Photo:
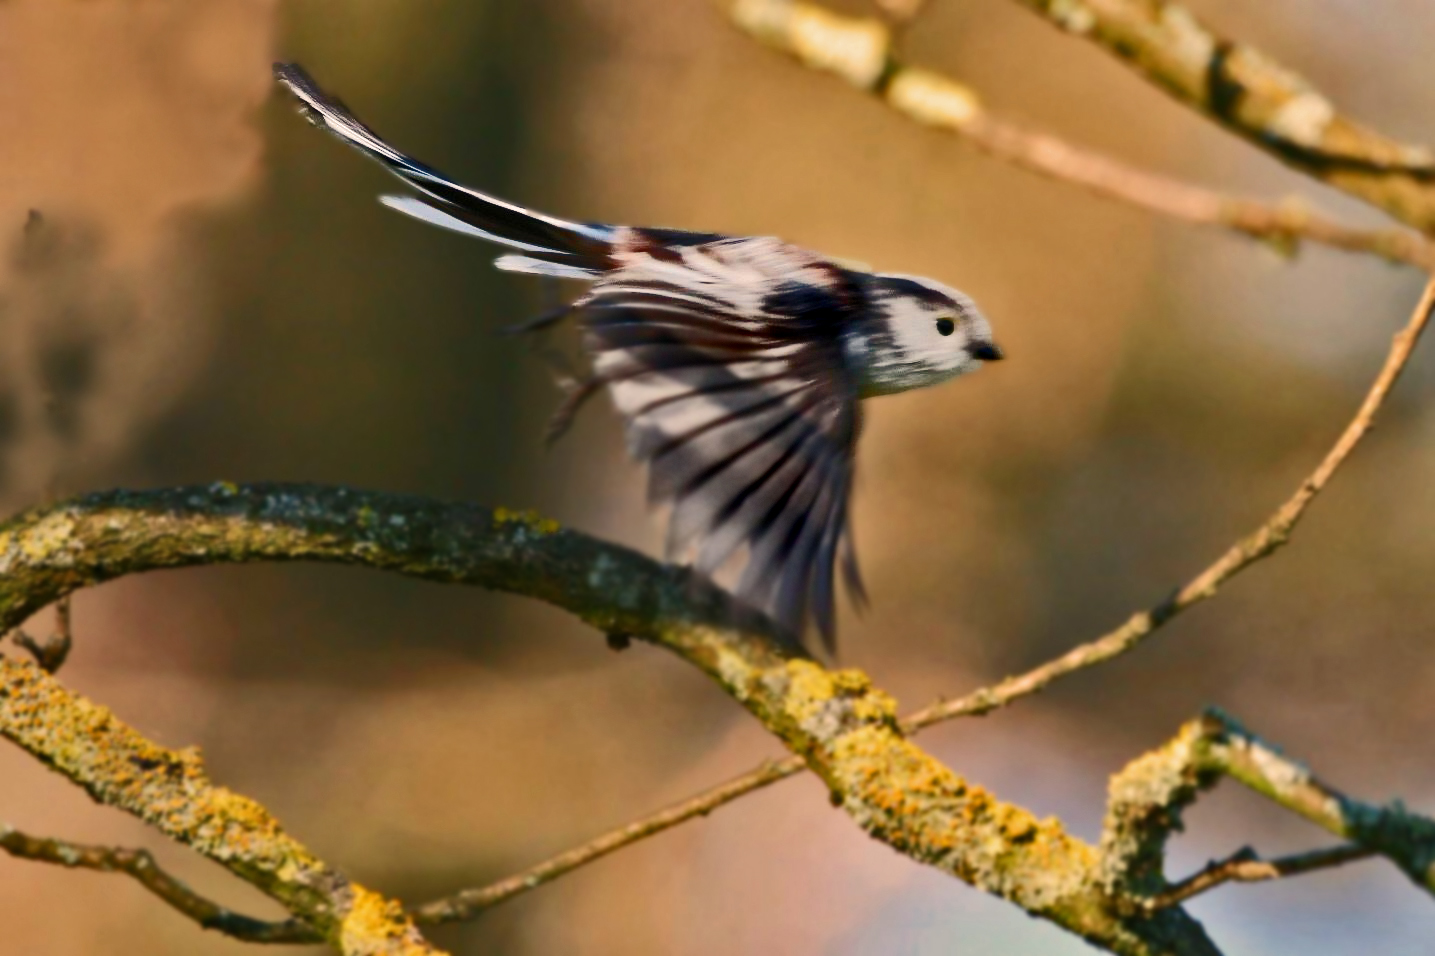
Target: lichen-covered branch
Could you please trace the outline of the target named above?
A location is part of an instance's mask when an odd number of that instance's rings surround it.
[[[1435,820],[1408,812],[1402,805],[1376,806],[1354,800],[1314,777],[1309,771],[1219,712],[1213,711],[1183,727],[1172,741],[1134,761],[1112,779],[1101,848],[1101,879],[1114,894],[1143,902],[1142,909],[1153,910],[1216,884],[1222,866],[1173,888],[1167,885],[1161,867],[1168,838],[1181,827],[1182,812],[1225,776],[1235,780],[1358,847],[1309,854],[1285,865],[1285,873],[1273,864],[1264,878],[1309,871],[1374,853],[1394,861],[1416,884],[1435,895]],[[1226,871],[1236,871],[1238,859],[1225,863]]]
[[[84,586],[134,573],[193,565],[282,560],[328,561],[393,571],[425,579],[477,585],[537,597],[567,608],[607,632],[619,632],[662,645],[707,672],[825,781],[835,800],[869,833],[906,855],[987,890],[1119,954],[1209,954],[1215,951],[1198,925],[1178,908],[1138,920],[1122,912],[1094,880],[1096,849],[1069,835],[1056,820],[1042,820],[965,781],[905,738],[892,700],[856,671],[829,672],[754,631],[730,626],[738,611],[722,591],[684,572],[539,519],[418,498],[303,486],[220,486],[96,495],[29,512],[0,527],[0,627],[14,626],[40,606]],[[26,682],[49,681],[37,667],[5,662],[6,673],[23,667]],[[124,742],[100,739],[87,745],[100,758]],[[13,716],[0,706],[0,734],[13,735]],[[108,725],[98,720],[70,735],[75,741]],[[54,759],[41,738],[27,741],[35,754]],[[37,733],[46,723],[31,715]]]
[[[266,944],[323,943],[323,937],[307,923],[294,919],[281,922],[269,922],[238,914],[197,894],[181,881],[164,871],[146,850],[80,845],[59,840],[33,837],[0,823],[0,849],[17,858],[109,873],[124,873],[183,915],[205,928],[217,931],[240,941]]]
[[[793,654],[765,637],[764,620],[742,609],[724,591],[683,569],[660,564],[634,551],[567,530],[533,515],[423,498],[307,485],[260,484],[241,486],[220,482],[206,487],[139,492],[107,492],[32,510],[0,525],[0,633],[17,626],[41,608],[78,589],[139,572],[225,563],[317,561],[367,567],[439,582],[476,585],[541,599],[569,610],[598,629],[676,646],[713,669],[732,645],[754,663],[779,664]]]
[[[1341,113],[1313,84],[1255,48],[1220,36],[1181,4],[1156,0],[1019,0],[1063,30],[1094,41],[1160,88],[1301,172],[1384,209],[1394,217],[1426,233],[1435,232],[1435,156],[1427,147],[1404,144],[1363,126]]]
[[[891,29],[879,19],[847,17],[799,0],[719,0],[737,25],[768,45],[793,56],[810,67],[835,74],[917,122],[955,134],[978,149],[1016,166],[1158,214],[1187,222],[1227,229],[1266,241],[1282,249],[1294,249],[1303,239],[1352,252],[1367,253],[1435,272],[1435,248],[1421,235],[1404,229],[1364,230],[1344,226],[1293,201],[1274,206],[1225,195],[1147,171],[1042,132],[1021,127],[988,112],[973,89],[932,71],[903,65],[894,54]]]
[[[129,812],[171,838],[212,859],[283,905],[291,914],[311,926],[316,936],[347,956],[418,956],[438,953],[419,934],[398,904],[358,885],[323,862],[281,828],[268,811],[254,801],[213,784],[205,774],[199,754],[195,750],[171,751],[148,741],[105,709],[66,689],[36,664],[0,656],[0,733],[85,790],[97,802]]]
[[[1399,866],[1413,882],[1435,895],[1435,820],[1409,812],[1399,801],[1382,807],[1354,800],[1310,774],[1305,767],[1281,754],[1279,750],[1246,731],[1227,716],[1212,713],[1201,722],[1204,760],[1226,775],[1337,836],[1385,856]]]

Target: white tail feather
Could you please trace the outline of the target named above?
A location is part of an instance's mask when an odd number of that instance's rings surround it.
[[[384,205],[396,211],[432,225],[513,248],[535,252],[553,252],[553,250],[496,235],[455,217],[434,206],[412,197],[393,195],[381,195],[378,200]]]
[[[526,256],[509,254],[498,257],[494,262],[495,267],[502,271],[540,275],[559,278],[590,280],[600,275],[598,270],[540,260]]]

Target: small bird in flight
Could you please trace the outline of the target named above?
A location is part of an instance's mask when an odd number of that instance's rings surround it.
[[[648,467],[650,502],[670,504],[668,556],[692,555],[697,570],[710,576],[745,546],[748,555],[735,591],[741,601],[764,612],[798,643],[812,620],[830,652],[834,646],[834,575],[839,559],[850,596],[866,600],[852,542],[849,508],[861,399],[938,384],[1002,358],[986,320],[967,295],[928,278],[866,271],[770,237],[740,237],[667,229],[576,222],[545,215],[473,190],[390,146],[296,64],[276,64],[275,76],[299,101],[307,118],[379,163],[426,197],[382,195],[382,204],[422,221],[514,249],[494,260],[500,270],[587,281],[590,289],[569,305],[529,324],[532,329],[575,315],[592,362],[592,374],[558,413],[565,423],[581,400],[605,386],[624,420],[629,453]]]

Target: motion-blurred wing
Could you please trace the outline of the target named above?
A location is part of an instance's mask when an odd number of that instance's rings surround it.
[[[845,363],[839,333],[852,305],[843,271],[803,251],[771,239],[732,239],[679,248],[635,242],[579,304],[597,379],[607,385],[626,422],[630,453],[649,466],[649,499],[673,504],[669,534],[670,553],[696,546],[696,567],[710,574],[744,545],[749,551],[737,595],[766,612],[800,639],[810,613],[830,649],[833,635],[834,568],[840,553],[851,592],[862,595],[851,547],[847,512],[859,416],[856,384]]]

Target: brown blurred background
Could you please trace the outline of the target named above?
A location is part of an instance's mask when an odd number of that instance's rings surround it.
[[[1114,625],[1208,561],[1288,494],[1344,424],[1420,287],[1414,273],[1316,248],[1290,263],[1247,241],[1156,220],[997,164],[753,45],[698,0],[11,1],[0,6],[0,501],[7,512],[61,491],[228,480],[316,480],[537,508],[583,529],[651,549],[660,539],[608,409],[596,403],[562,445],[545,454],[538,436],[556,397],[540,362],[494,329],[542,308],[544,288],[489,269],[490,249],[394,216],[372,200],[394,183],[303,123],[270,91],[269,60],[298,58],[400,146],[472,183],[568,216],[778,235],[825,251],[958,284],[982,302],[1012,360],[968,381],[870,404],[855,510],[873,609],[843,622],[842,655],[912,707],[1030,665]],[[501,876],[776,753],[777,747],[704,678],[646,646],[618,656],[559,612],[515,599],[338,569],[253,567],[151,575],[79,595],[69,682],[166,744],[202,744],[217,779],[266,802],[301,839],[363,881],[412,901]],[[1108,774],[1209,703],[1224,707],[1359,796],[1435,809],[1435,652],[1427,633],[1435,612],[1435,359],[1426,348],[1379,429],[1316,507],[1294,545],[1132,656],[994,717],[933,730],[922,742],[969,777],[1095,838]],[[435,938],[460,953],[1077,954],[1085,945],[867,840],[810,781],[799,779],[623,853]],[[1099,53],[1002,0],[935,0],[911,38],[912,58],[973,82],[995,108],[1132,160],[1239,192],[1306,196],[1356,222],[1378,222],[1177,108]],[[1435,140],[1435,91],[1420,38],[1435,32],[1435,9],[1416,0],[1207,1],[1196,10],[1310,75],[1354,114],[1404,138]],[[1428,953],[1435,912],[1390,866],[1377,862],[1281,884],[1222,890],[1192,906],[1229,953]],[[0,951],[36,955],[241,953],[247,948],[200,931],[124,879],[0,859]],[[268,915],[267,901],[119,814],[98,809],[14,748],[0,749],[0,818],[38,834],[154,847],[167,865],[228,904]],[[1247,843],[1274,853],[1323,844],[1323,834],[1229,787],[1196,808],[1174,854],[1173,875]]]

